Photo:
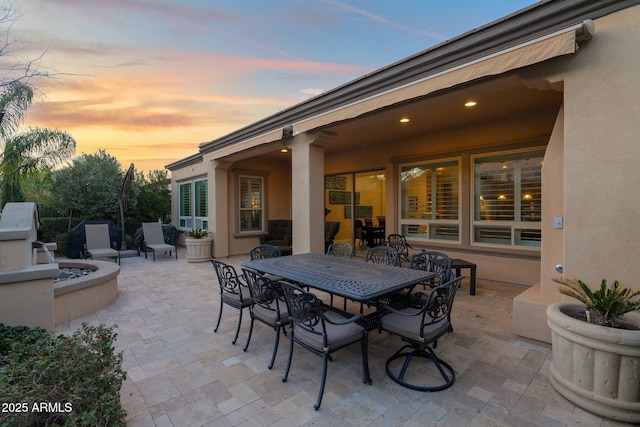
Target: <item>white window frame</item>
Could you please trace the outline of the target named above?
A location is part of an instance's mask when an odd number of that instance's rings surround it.
[[[531,241],[518,237],[530,230],[541,233],[542,221],[522,221],[520,216],[522,199],[521,170],[517,162],[514,171],[513,183],[514,189],[513,201],[514,220],[476,220],[476,209],[480,209],[478,204],[480,200],[476,198],[476,187],[478,186],[476,172],[476,161],[485,158],[518,155],[520,160],[528,155],[539,155],[543,161],[546,147],[541,146],[533,148],[485,153],[471,156],[470,161],[471,176],[472,180],[470,193],[471,203],[470,245],[475,246],[533,251],[541,251],[541,237],[538,245],[526,243]],[[506,231],[510,233],[509,244],[476,240],[476,230],[481,228],[489,232],[493,229],[498,234]],[[543,180],[540,176],[540,187]]]
[[[208,178],[198,178],[191,180],[178,182],[178,229],[187,231],[197,229],[208,230]],[[196,215],[196,183],[202,183],[203,181],[205,185],[205,195],[204,208],[207,215],[203,216]],[[186,215],[182,215],[182,188],[188,185],[190,198],[189,205],[190,212]]]
[[[462,157],[455,157],[451,158],[442,158],[398,164],[398,196],[399,200],[398,207],[399,228],[401,233],[405,235],[408,241],[419,243],[429,242],[459,245],[462,243],[462,192],[463,188],[462,183]],[[458,195],[457,206],[457,220],[430,218],[403,218],[402,207],[409,204],[409,199],[403,201],[403,189],[402,172],[403,168],[415,166],[427,166],[431,168],[431,173],[436,175],[438,166],[452,163],[454,161],[457,165],[457,191]],[[437,234],[433,231],[447,227],[457,227],[457,238],[453,239],[449,238],[439,238]],[[408,228],[412,226],[425,227],[426,231],[419,236],[414,233],[407,232]],[[432,179],[432,189],[431,194],[438,194],[432,190],[437,184],[437,179]],[[435,212],[435,206],[432,206],[431,213]],[[435,202],[436,206],[438,202],[436,198]]]

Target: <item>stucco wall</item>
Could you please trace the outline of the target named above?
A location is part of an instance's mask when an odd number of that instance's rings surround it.
[[[564,270],[567,277],[579,277],[591,284],[596,284],[603,278],[620,280],[628,284],[637,286],[640,269],[640,189],[640,85],[640,5],[596,21],[596,35],[569,64],[565,79],[565,189]]]
[[[228,190],[231,201],[228,205],[229,231],[232,235],[237,226],[237,220],[233,201],[237,192],[235,188],[235,171],[240,171],[266,176],[267,219],[291,219],[292,202],[291,197],[291,164],[289,155],[283,154],[282,159],[274,159],[270,157],[260,157],[247,159],[234,163],[229,171]],[[254,246],[259,244],[259,237],[230,238],[229,243],[229,255],[246,254]]]
[[[546,305],[561,298],[552,279],[560,275],[553,267],[559,263],[564,264],[564,277],[577,277],[595,287],[601,279],[618,280],[631,286],[637,286],[640,254],[640,192],[638,188],[640,181],[640,78],[640,29],[640,6],[636,6],[594,21],[597,32],[592,40],[581,43],[578,54],[549,62],[524,73],[533,80],[541,78],[554,85],[561,84],[564,88],[564,106],[553,136],[563,135],[562,139],[554,137],[550,142],[543,170],[543,187],[544,191],[542,264],[540,284],[514,300],[514,332],[527,337],[549,341],[550,333],[546,324]],[[563,230],[553,229],[553,216],[563,216]]]

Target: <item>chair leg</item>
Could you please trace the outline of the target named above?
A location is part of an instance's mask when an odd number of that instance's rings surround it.
[[[239,310],[239,317],[235,335],[233,341],[232,339],[232,343],[234,346],[236,342],[239,335],[239,332],[241,327],[243,311],[243,307],[240,307]]]
[[[455,381],[455,372],[449,364],[438,358],[430,347],[427,347],[422,350],[409,345],[405,345],[386,361],[385,368],[387,374],[392,380],[401,385],[408,388],[419,391],[428,392],[442,391],[452,386]],[[404,378],[410,363],[414,357],[422,358],[431,360],[438,370],[443,380],[439,385],[428,385],[424,386],[406,382]],[[390,365],[395,359],[405,359],[399,373],[397,375],[390,370]],[[413,351],[402,352],[406,348],[413,348]]]
[[[243,351],[247,351],[252,335],[252,333],[254,322],[254,318],[253,314],[249,317],[251,317],[249,331],[247,339],[244,346],[243,347]]]
[[[363,377],[363,382],[372,385],[372,380],[370,376],[368,360],[368,331],[364,330],[363,333],[363,338],[361,341],[361,353],[362,357]]]
[[[274,364],[279,344],[281,326],[277,324],[276,331],[276,338],[272,355],[272,357],[268,366],[268,369],[272,369],[272,368]]]
[[[221,320],[222,312],[224,303],[223,303],[221,298],[219,313],[217,323],[215,329],[214,328],[214,333],[217,333]]]
[[[327,372],[329,355],[325,352],[323,355],[323,366],[321,383],[319,392],[316,404],[314,404],[314,408],[316,411],[319,410],[321,403],[325,386],[326,380],[326,376]]]
[[[290,332],[291,332],[290,338],[289,353],[287,364],[284,372],[282,378],[282,382],[286,382],[287,380],[291,365],[293,353],[294,340],[294,336],[293,327]]]

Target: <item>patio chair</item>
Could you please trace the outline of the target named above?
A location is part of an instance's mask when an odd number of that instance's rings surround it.
[[[397,335],[407,344],[402,347],[386,361],[385,368],[388,376],[397,383],[414,390],[432,392],[447,389],[455,382],[455,372],[449,364],[436,356],[434,350],[437,346],[438,339],[451,330],[450,315],[455,295],[463,277],[458,277],[433,289],[429,295],[426,304],[420,308],[410,307],[398,310],[388,306],[383,307],[390,313],[380,318],[378,325],[378,332],[387,331],[393,335]],[[433,369],[426,369],[422,366],[410,370],[410,365],[414,358],[429,359],[435,366],[440,378]],[[403,360],[402,364],[399,370],[393,366],[395,360]]]
[[[289,354],[287,365],[282,378],[283,383],[287,381],[292,361],[294,343],[322,357],[323,361],[322,375],[319,393],[314,407],[317,411],[321,404],[326,381],[328,362],[332,353],[354,343],[360,342],[364,383],[371,384],[368,363],[368,332],[356,322],[361,319],[363,315],[358,315],[348,318],[337,312],[330,310],[330,307],[323,305],[313,293],[305,291],[301,288],[286,281],[280,281],[287,305],[291,327]]]
[[[224,304],[239,310],[239,315],[237,327],[232,344],[236,343],[239,333],[242,321],[243,310],[251,306],[251,294],[246,284],[239,277],[234,267],[219,260],[215,259],[211,259],[219,284],[221,301],[217,323],[214,332],[217,332],[220,325],[222,314]]]
[[[251,261],[262,259],[277,257],[281,256],[281,250],[276,246],[263,244],[261,245],[257,245],[250,249],[249,253]]]
[[[330,256],[334,256],[342,258],[347,258],[351,259],[353,255],[354,251],[353,247],[350,243],[346,242],[337,242],[332,244],[328,246],[327,255]],[[330,295],[330,305],[333,306],[333,295]],[[346,311],[347,300],[344,298],[344,305],[343,309]]]
[[[175,252],[175,257],[177,260],[177,250],[176,246],[165,243],[164,236],[161,223],[155,222],[149,223],[142,223],[145,247],[144,245],[145,260],[147,257],[147,252],[151,251],[153,255],[153,260],[155,263],[156,252],[162,252],[166,253],[168,252],[171,257],[172,251]]]
[[[378,246],[373,248],[369,248],[366,252],[365,257],[365,262],[368,262],[376,264],[395,266],[399,266],[399,262],[398,253],[395,249],[389,246]]]
[[[343,258],[352,258],[354,250],[353,246],[347,242],[338,242],[330,244],[327,251],[327,255],[331,256],[335,256]]]
[[[425,290],[428,285],[431,288],[437,287],[453,279],[454,276],[452,270],[452,259],[447,255],[441,252],[435,251],[421,251],[411,257],[410,268],[433,272],[437,274],[435,277],[426,282],[422,283]]]
[[[398,252],[399,260],[399,265],[401,265],[401,261],[403,260],[410,263],[409,253],[409,249],[414,249],[406,240],[405,236],[398,234],[389,234],[384,244],[393,248]]]
[[[112,258],[120,264],[120,252],[112,247],[109,232],[109,224],[87,224],[85,227],[86,245],[85,252],[91,259],[100,258]]]
[[[276,332],[275,342],[271,359],[268,366],[268,370],[272,368],[274,363],[278,348],[281,330],[286,335],[285,325],[289,324],[289,319],[285,301],[278,283],[272,281],[266,276],[252,269],[243,268],[243,274],[251,295],[251,299],[250,312],[251,320],[248,337],[242,351],[247,351],[252,335],[254,320],[257,320],[273,328]]]

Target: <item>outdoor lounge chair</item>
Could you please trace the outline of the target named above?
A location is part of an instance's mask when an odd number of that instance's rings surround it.
[[[363,382],[368,384],[372,382],[369,373],[367,348],[368,344],[368,331],[355,322],[363,318],[361,314],[348,318],[324,305],[313,293],[305,291],[301,288],[286,281],[281,281],[282,290],[284,294],[290,319],[290,342],[288,362],[282,378],[283,383],[287,381],[292,361],[294,342],[317,355],[322,356],[323,360],[322,378],[319,393],[314,407],[317,411],[321,405],[327,374],[328,362],[332,353],[349,345],[360,342],[363,374]]]
[[[120,254],[118,250],[114,249],[111,245],[111,241],[109,233],[109,224],[85,224],[86,248],[85,252],[91,259],[100,258],[112,258],[120,264]]]
[[[431,392],[443,390],[450,387],[455,381],[455,372],[450,365],[437,357],[433,350],[437,345],[437,340],[445,334],[451,331],[450,315],[455,295],[463,277],[459,277],[433,289],[429,295],[426,303],[421,308],[409,307],[397,310],[389,306],[383,306],[390,313],[380,318],[378,325],[379,332],[384,330],[400,337],[407,344],[402,347],[386,361],[385,369],[389,377],[397,383],[414,390]],[[410,370],[410,364],[414,358],[426,358],[432,362],[438,370],[428,369],[421,367]],[[402,365],[399,370],[393,368],[394,362],[399,359],[403,361]]]
[[[170,257],[173,250],[175,253],[175,257],[177,260],[177,250],[176,246],[165,243],[164,236],[161,223],[155,222],[143,223],[144,248],[145,258],[147,258],[147,252],[150,251],[153,253],[153,260],[155,263],[156,252],[161,252],[168,253]]]

